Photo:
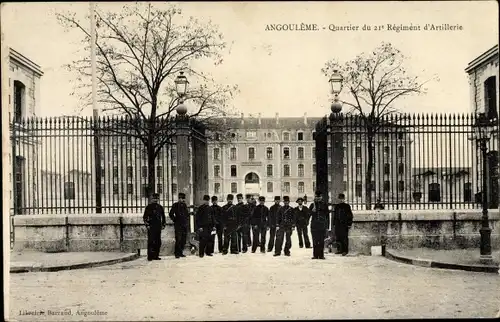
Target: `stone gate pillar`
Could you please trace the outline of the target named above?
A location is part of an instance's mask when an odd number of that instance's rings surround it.
[[[323,198],[324,202],[329,202],[328,197],[328,162],[327,125],[327,121],[326,116],[318,122],[316,126],[315,140],[316,166],[316,190],[321,191]]]
[[[191,133],[189,123],[189,116],[185,113],[188,111],[178,107],[178,113],[176,117],[176,142],[177,164],[177,180],[178,192],[186,193],[186,201],[189,207],[189,201],[191,196],[190,185],[190,163],[191,161],[189,155],[189,137]]]
[[[341,113],[331,113],[330,118],[330,131],[331,137],[330,141],[331,149],[331,165],[332,173],[329,174],[332,180],[331,196],[331,200],[332,204],[338,204],[338,195],[343,192],[344,165],[343,164],[344,155],[343,142],[343,119]]]
[[[192,153],[193,175],[193,204],[196,206],[201,204],[203,195],[209,194],[208,177],[208,149],[205,130],[203,125],[194,123],[192,127]]]

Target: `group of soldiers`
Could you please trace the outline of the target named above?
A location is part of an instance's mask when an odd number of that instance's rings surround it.
[[[313,259],[325,259],[324,252],[326,237],[330,228],[330,211],[327,203],[323,201],[321,192],[317,191],[313,201],[308,208],[306,197],[296,199],[297,207],[290,206],[290,196],[283,196],[283,206],[279,195],[274,198],[274,204],[268,208],[265,204],[265,196],[258,197],[258,203],[251,195],[247,195],[245,203],[242,194],[237,194],[235,203],[233,194],[227,195],[227,203],[222,206],[218,205],[218,196],[204,196],[202,205],[197,208],[195,215],[195,231],[199,240],[198,253],[200,257],[213,256],[215,247],[215,239],[217,238],[219,252],[223,255],[245,253],[251,248],[251,252],[255,253],[259,247],[261,253],[274,251],[274,256],[280,256],[283,250],[284,256],[291,256],[292,234],[296,228],[299,238],[299,247],[313,248]],[[144,215],[144,220],[148,228],[148,260],[154,260],[159,259],[159,253],[161,229],[165,227],[165,215],[162,207],[158,203],[158,195],[154,194],[151,204],[147,206]],[[177,202],[172,205],[169,215],[174,224],[175,232],[175,249],[174,254],[176,258],[185,257],[183,253],[187,240],[189,228],[189,212],[184,193],[179,193]],[[337,248],[337,253],[345,256],[348,252],[348,232],[352,224],[352,214],[351,207],[346,203],[344,195],[339,194],[340,203],[334,206],[332,220]],[[312,237],[312,246],[309,238],[308,229],[309,224]],[[266,246],[266,238],[269,229],[269,240]]]

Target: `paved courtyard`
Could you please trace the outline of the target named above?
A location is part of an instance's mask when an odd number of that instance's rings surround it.
[[[458,318],[479,317],[493,317],[500,308],[500,276],[495,274],[433,269],[401,264],[381,257],[328,255],[325,261],[310,260],[312,250],[292,248],[292,257],[273,257],[271,253],[257,253],[199,258],[193,256],[182,259],[166,257],[161,261],[147,262],[144,257],[134,261],[96,268],[44,273],[10,274],[10,321],[143,320],[214,320],[267,319],[427,318],[448,317]],[[54,312],[71,313],[71,315],[48,315]],[[37,316],[27,314],[38,310]]]

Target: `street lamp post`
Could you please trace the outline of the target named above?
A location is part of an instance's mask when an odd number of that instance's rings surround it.
[[[489,122],[484,113],[480,113],[477,118],[476,123],[474,127],[475,137],[481,151],[482,163],[482,216],[480,232],[480,262],[484,264],[488,264],[492,263],[491,244],[491,228],[489,227],[488,210],[488,185],[487,181],[488,179],[487,172],[488,168],[487,151],[487,144],[490,138],[489,135]]]
[[[332,173],[330,174],[332,179],[332,186],[330,190],[331,196],[332,204],[336,204],[338,201],[338,195],[343,192],[343,188],[344,168],[343,163],[344,156],[343,141],[343,133],[342,128],[343,124],[343,120],[341,112],[342,108],[342,105],[339,100],[338,96],[342,90],[343,76],[335,69],[329,81],[331,88],[331,92],[334,96],[333,102],[331,105],[331,113],[329,117],[330,123],[329,129],[331,138],[330,142],[331,150],[331,163]]]

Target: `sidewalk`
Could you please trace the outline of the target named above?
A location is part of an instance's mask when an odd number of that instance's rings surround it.
[[[471,248],[467,249],[445,250],[438,250],[427,248],[417,248],[415,249],[397,249],[399,250],[389,249],[386,250],[386,257],[391,259],[410,264],[427,267],[433,267],[438,268],[488,272],[496,273],[499,271],[500,255],[500,251],[496,250],[492,252],[493,261],[494,263],[490,265],[480,264],[480,253],[479,249]]]
[[[44,272],[65,270],[87,268],[113,264],[133,260],[140,256],[135,253],[105,252],[71,252],[49,253],[34,251],[24,251],[22,252],[10,252],[10,273],[39,272]]]

